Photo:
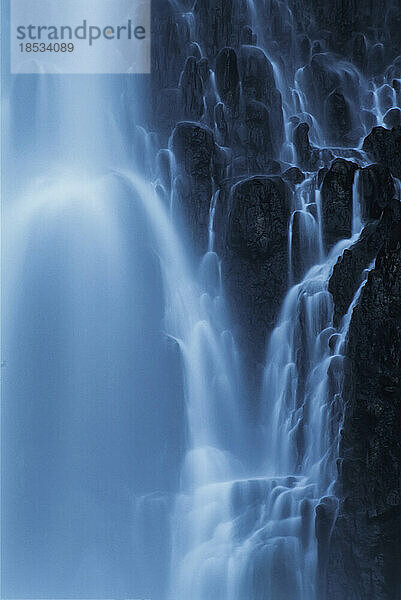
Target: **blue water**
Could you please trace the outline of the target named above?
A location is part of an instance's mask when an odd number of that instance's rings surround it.
[[[148,78],[139,76],[12,76],[3,74],[3,219],[2,392],[3,524],[2,589],[6,598],[105,598],[159,593],[160,579],[155,579],[155,589],[142,590],[140,579],[149,566],[149,553],[154,557],[164,549],[142,547],[133,531],[137,510],[137,498],[157,492],[163,501],[177,488],[184,437],[182,379],[178,348],[163,332],[164,300],[159,258],[143,207],[117,170],[128,167],[134,171],[141,168],[131,147],[136,123],[143,119],[141,97],[147,93]]]

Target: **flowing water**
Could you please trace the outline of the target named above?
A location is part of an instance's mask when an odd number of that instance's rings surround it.
[[[165,600],[321,600],[319,579],[324,573],[324,557],[318,556],[315,528],[315,507],[333,504],[341,414],[342,355],[352,311],[362,289],[362,283],[338,331],[333,324],[333,305],[327,282],[341,252],[357,240],[363,225],[359,202],[359,174],[354,179],[352,239],[340,241],[326,256],[323,245],[319,186],[311,173],[293,192],[289,240],[289,287],[276,325],[269,338],[259,395],[257,424],[250,414],[242,357],[232,333],[216,248],[215,217],[220,198],[218,189],[211,196],[207,251],[199,261],[174,213],[174,192],[159,194],[155,139],[134,124],[142,121],[146,95],[142,81],[133,86],[131,77],[55,77],[43,75],[7,78],[3,111],[9,148],[6,160],[3,211],[3,419],[5,542],[8,557],[2,574],[8,597],[142,597]],[[282,159],[295,161],[288,114],[310,115],[312,142],[323,148],[327,136],[302,68],[295,59],[287,70],[270,53],[274,39],[263,33],[265,2],[248,2],[261,48],[272,60],[276,82],[282,96],[285,125]],[[329,63],[357,106],[352,84],[357,78],[374,96],[373,113],[379,124],[397,98],[384,87],[366,82],[354,67],[327,57]],[[293,232],[296,226],[302,249],[302,273],[295,274]],[[195,15],[187,12],[185,17],[195,37]],[[292,18],[287,6],[281,2],[286,18]]]

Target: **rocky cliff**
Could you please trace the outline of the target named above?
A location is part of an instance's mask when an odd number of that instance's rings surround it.
[[[325,254],[353,233],[354,201],[358,193],[364,227],[360,237],[339,255],[328,285],[334,304],[333,327],[339,327],[363,279],[364,270],[376,261],[352,316],[348,334],[341,410],[343,422],[338,464],[337,503],[327,500],[318,506],[316,528],[322,567],[319,579],[320,600],[395,600],[401,598],[401,255],[399,182],[401,175],[401,56],[401,9],[398,2],[300,0],[278,1],[212,0],[178,1],[157,0],[153,4],[153,127],[158,133],[160,146],[169,147],[160,154],[159,182],[164,194],[172,190],[177,217],[182,219],[198,256],[206,252],[212,197],[217,202],[214,216],[215,248],[222,261],[222,278],[241,350],[254,367],[263,361],[268,338],[292,279],[300,280],[309,266],[304,241],[304,221],[321,229],[321,251]],[[291,219],[297,196],[307,179],[320,195],[320,205],[316,199]]]

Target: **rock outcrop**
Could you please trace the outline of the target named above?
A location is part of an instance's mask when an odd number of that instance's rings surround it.
[[[388,130],[382,127],[375,127],[369,135],[365,139],[363,145],[364,150],[372,160],[388,167],[394,177],[401,178],[401,129],[396,129]]]
[[[290,195],[288,185],[280,177],[264,177],[260,176],[247,179],[236,184],[231,191],[226,239],[226,246],[223,262],[223,274],[225,286],[240,339],[248,350],[251,360],[262,361],[267,337],[276,320],[288,283],[288,226],[290,215]]]
[[[325,247],[329,251],[339,240],[350,238],[352,233],[353,199],[353,185],[355,173],[357,166],[355,163],[341,159],[336,159],[329,170],[324,177],[321,190],[322,233]]]
[[[384,212],[379,220],[368,223],[363,230],[359,239],[351,248],[345,250],[334,267],[328,288],[334,299],[334,325],[339,326],[342,318],[347,311],[363,278],[363,271],[368,268],[377,255],[390,233],[395,224],[401,222],[401,205],[395,198]]]
[[[205,251],[207,246],[207,237],[210,203],[213,190],[214,180],[215,143],[211,130],[199,124],[188,122],[182,122],[175,127],[171,140],[171,149],[175,156],[176,168],[176,196],[179,207],[177,218],[183,217],[186,229],[189,233],[195,248],[201,251]]]
[[[401,412],[401,228],[399,223],[393,227],[391,234],[379,253],[374,270],[370,273],[359,303],[354,310],[349,330],[344,390],[345,411],[339,464],[340,498],[339,513],[332,531],[327,582],[328,599],[333,600],[398,600],[401,596],[401,438],[400,434]]]

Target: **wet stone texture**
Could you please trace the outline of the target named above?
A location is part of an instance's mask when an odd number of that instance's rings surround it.
[[[401,452],[400,433],[401,411],[401,228],[399,223],[394,226],[388,239],[379,252],[375,268],[370,274],[359,303],[354,311],[349,332],[344,390],[344,398],[347,407],[344,417],[339,463],[341,504],[333,532],[328,573],[328,598],[335,600],[346,598],[388,600],[400,599],[401,545],[400,535],[401,527]]]

